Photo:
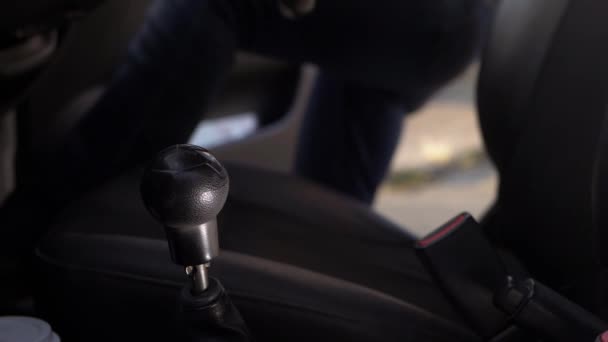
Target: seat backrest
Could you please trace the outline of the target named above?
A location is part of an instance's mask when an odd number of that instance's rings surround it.
[[[494,241],[513,251],[537,278],[593,310],[603,307],[598,296],[605,292],[601,276],[604,269],[601,254],[601,227],[597,227],[594,213],[601,209],[596,201],[598,186],[595,175],[608,95],[608,24],[605,20],[608,2],[600,0],[503,0],[491,41],[485,53],[478,93],[480,120],[488,150],[500,173],[501,183],[494,217],[488,221],[487,231]]]

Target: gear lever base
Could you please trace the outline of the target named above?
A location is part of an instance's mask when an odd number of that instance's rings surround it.
[[[240,314],[229,298],[220,282],[213,278],[209,278],[208,286],[206,291],[195,295],[192,286],[186,286],[181,293],[179,300],[179,308],[178,315],[182,333],[184,334],[187,341],[197,342],[202,341],[241,342],[250,341],[249,333],[245,323]]]

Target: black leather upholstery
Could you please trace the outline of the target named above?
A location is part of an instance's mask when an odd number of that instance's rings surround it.
[[[412,241],[407,232],[375,215],[366,207],[298,179],[283,175],[227,165],[231,178],[231,193],[226,207],[219,220],[221,245],[225,253],[216,270],[254,331],[259,330],[261,335],[268,324],[290,327],[275,332],[274,339],[290,336],[289,340],[306,340],[307,336],[327,336],[333,340],[368,341],[383,339],[440,340],[451,338],[475,341],[474,336],[458,323],[458,319],[413,254]],[[103,318],[104,323],[121,327],[126,315],[144,323],[148,320],[139,317],[153,312],[155,319],[170,319],[179,284],[183,284],[183,273],[171,264],[161,228],[148,214],[141,203],[138,188],[139,171],[106,185],[68,210],[39,250],[39,260],[48,277],[38,302],[49,309],[48,318],[61,326],[90,325]],[[89,292],[104,292],[104,297],[87,299],[86,305],[80,302]],[[127,331],[135,334],[137,323]],[[276,301],[292,309],[277,307]],[[86,312],[95,305],[97,312]],[[151,304],[155,309],[145,310]],[[66,328],[68,334],[76,332]]]
[[[486,147],[497,167],[502,170],[510,158],[519,136],[528,118],[527,110],[533,98],[537,84],[554,37],[570,0],[537,1],[512,0],[501,1],[499,10],[496,15],[494,28],[483,55],[483,62],[477,89],[478,108],[481,115],[481,125]]]
[[[164,241],[129,237],[68,234],[55,243],[51,240],[40,249],[39,256],[47,276],[56,279],[43,289],[50,293],[46,300],[47,316],[53,317],[53,324],[65,340],[82,340],[85,335],[87,341],[128,341],[137,340],[170,341],[175,337],[174,315],[177,295],[183,285],[183,271],[168,261],[168,249]],[[258,341],[309,341],[314,340],[351,341],[407,340],[416,341],[476,341],[475,337],[468,331],[427,311],[375,290],[300,268],[232,252],[224,252],[212,269],[213,274],[221,278]],[[108,253],[102,256],[99,251]]]
[[[604,271],[600,257],[602,227],[594,225],[593,212],[604,210],[593,200],[599,184],[597,180],[601,171],[594,170],[600,145],[601,126],[606,115],[606,96],[608,89],[607,47],[608,29],[602,14],[608,10],[608,2],[595,0],[547,1],[503,1],[503,7],[513,11],[511,15],[518,24],[512,24],[496,31],[486,59],[480,85],[480,116],[487,146],[500,170],[501,184],[495,215],[487,228],[494,241],[513,251],[526,265],[534,276],[597,312],[604,305],[605,283],[602,279]],[[527,27],[525,34],[517,34],[518,27]]]

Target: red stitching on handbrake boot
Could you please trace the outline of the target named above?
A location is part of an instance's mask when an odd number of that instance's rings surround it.
[[[454,219],[443,228],[433,233],[422,240],[417,242],[416,246],[420,248],[425,248],[429,246],[447,235],[459,226],[465,221],[468,216],[467,214],[462,214]]]

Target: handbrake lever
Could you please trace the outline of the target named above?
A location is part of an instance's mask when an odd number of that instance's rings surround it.
[[[484,340],[495,341],[511,341],[520,340],[521,331],[544,340],[560,342],[573,341],[593,341],[608,342],[608,335],[602,333],[608,330],[608,325],[581,307],[535,280],[523,275],[523,270],[507,270],[495,249],[485,237],[479,224],[468,214],[461,214],[416,243],[417,254],[425,266],[448,298],[461,313],[472,327]]]
[[[509,276],[505,267],[494,249],[482,235],[477,222],[468,214],[461,214],[416,243],[416,249],[417,255],[451,302],[463,315],[465,319],[473,329],[485,339],[489,339],[500,334],[510,326],[508,315],[494,306],[493,301],[495,292],[504,285],[505,279]]]

